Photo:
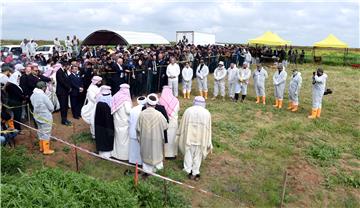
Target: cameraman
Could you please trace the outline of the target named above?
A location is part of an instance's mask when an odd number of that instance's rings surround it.
[[[322,104],[322,100],[324,93],[326,89],[326,81],[328,76],[324,72],[322,68],[318,68],[316,72],[313,72],[313,80],[312,85],[313,83],[312,92],[312,112],[310,116],[307,117],[311,119],[319,118],[321,113]]]

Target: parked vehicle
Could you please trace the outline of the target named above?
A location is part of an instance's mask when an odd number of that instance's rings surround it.
[[[53,54],[55,50],[55,45],[40,45],[42,46],[38,46],[36,49],[35,55],[42,54],[46,59],[47,60],[49,59],[49,55],[53,55]],[[65,49],[62,45],[59,52],[60,57],[65,51]]]
[[[14,53],[13,54],[13,57],[16,58],[20,57],[22,53],[22,49],[21,49],[20,45],[2,45],[4,46],[0,46],[0,48],[2,55],[6,57],[9,53],[10,52]]]

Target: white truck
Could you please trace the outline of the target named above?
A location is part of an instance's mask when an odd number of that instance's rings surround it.
[[[182,42],[184,43],[198,45],[202,45],[215,44],[215,35],[213,34],[203,33],[192,31],[176,31],[176,43]]]

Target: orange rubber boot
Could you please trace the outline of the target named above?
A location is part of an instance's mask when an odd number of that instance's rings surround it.
[[[288,105],[288,109],[287,107],[288,110],[292,110],[294,107],[293,103],[290,101]]]
[[[283,100],[279,100],[278,103],[278,108],[281,109],[283,104]]]
[[[50,147],[50,142],[46,140],[44,140],[43,143],[43,150],[44,148],[43,154],[45,155],[49,155],[54,153],[54,150],[51,150]]]
[[[320,118],[321,112],[321,108],[318,108],[317,110],[316,117],[319,118]]]
[[[279,106],[279,100],[277,98],[275,101],[275,105],[272,106],[276,108]]]
[[[294,112],[298,111],[298,105],[294,105],[292,110],[290,111]]]
[[[317,114],[317,109],[312,109],[311,115],[307,117],[311,119],[315,119]]]

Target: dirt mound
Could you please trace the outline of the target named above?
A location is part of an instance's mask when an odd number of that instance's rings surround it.
[[[316,193],[324,179],[322,175],[319,170],[314,167],[304,160],[297,158],[287,169],[288,175],[287,192],[291,197],[291,195],[299,199],[295,205],[287,206],[292,207],[292,206],[299,207],[309,207],[309,202],[314,201],[310,198],[315,197]]]

